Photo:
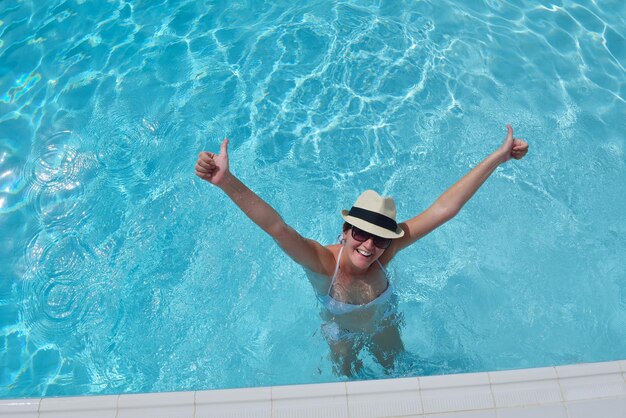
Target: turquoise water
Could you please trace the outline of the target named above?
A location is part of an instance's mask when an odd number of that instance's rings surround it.
[[[401,220],[415,215],[502,142],[508,122],[532,145],[527,159],[500,167],[458,217],[401,254],[391,264],[404,323],[401,331],[408,353],[393,372],[385,371],[366,355],[362,379],[518,368],[626,358],[626,162],[624,133],[626,129],[626,3],[620,1],[356,1],[266,2],[66,1],[30,2],[3,0],[0,13],[0,398],[186,390],[337,381],[320,328],[319,307],[303,272],[217,190],[193,177],[193,165],[200,149],[217,150],[222,137],[231,137],[231,169],[304,235],[330,244],[341,230],[340,210],[348,208],[361,191],[370,188],[395,196]]]

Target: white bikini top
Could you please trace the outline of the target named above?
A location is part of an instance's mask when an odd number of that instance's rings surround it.
[[[362,304],[352,304],[335,300],[330,294],[337,277],[339,269],[339,262],[343,251],[343,247],[341,247],[337,259],[336,267],[328,291],[326,295],[320,295],[319,298],[326,308],[331,314],[336,316],[363,310],[367,309],[373,306],[381,305],[387,301],[392,293],[392,287],[385,269],[378,259],[376,261],[387,279],[388,285],[384,292],[368,303]]]

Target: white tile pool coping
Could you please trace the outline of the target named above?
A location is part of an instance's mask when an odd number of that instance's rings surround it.
[[[57,398],[0,400],[0,417],[33,418],[79,418],[87,417],[110,418],[202,418],[214,417],[265,418],[331,418],[417,417],[440,418],[626,418],[626,360],[618,361],[505,371],[382,380],[205,391]]]

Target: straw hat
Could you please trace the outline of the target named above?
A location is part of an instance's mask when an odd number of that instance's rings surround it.
[[[350,210],[342,210],[341,214],[344,220],[350,224],[362,230],[381,237],[394,239],[404,236],[404,231],[396,224],[396,207],[393,198],[380,196],[378,193],[372,190],[365,190],[358,198]]]

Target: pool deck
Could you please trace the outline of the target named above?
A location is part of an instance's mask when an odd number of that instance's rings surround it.
[[[103,396],[0,400],[0,417],[38,418],[79,418],[87,417],[110,418],[171,418],[245,417],[264,418],[292,417],[305,418],[336,418],[413,417],[444,418],[626,418],[626,360],[609,362],[581,364],[531,369],[382,380],[205,391]]]

